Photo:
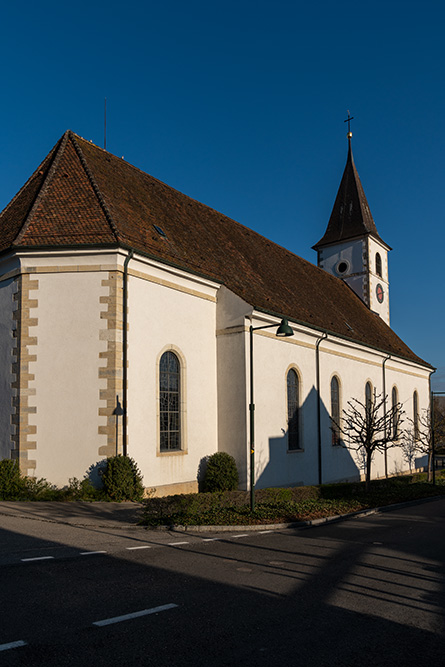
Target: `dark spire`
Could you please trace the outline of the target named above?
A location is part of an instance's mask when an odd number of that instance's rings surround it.
[[[341,242],[369,234],[384,243],[378,234],[353,158],[351,143],[352,133],[348,130],[348,153],[347,160],[343,175],[328,225],[325,234],[313,248],[317,249],[322,246]]]

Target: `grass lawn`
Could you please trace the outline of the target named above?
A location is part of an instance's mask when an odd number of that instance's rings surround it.
[[[245,491],[188,494],[146,499],[141,525],[151,526],[172,525],[239,525],[293,522],[344,514],[370,508],[445,494],[445,471],[436,473],[436,485],[427,482],[425,474],[409,475],[372,482],[370,492],[366,493],[364,483],[347,483],[289,488],[274,488],[257,490],[255,496],[255,512],[250,512],[250,494]]]

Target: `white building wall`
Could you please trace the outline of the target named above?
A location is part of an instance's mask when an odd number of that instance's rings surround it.
[[[174,273],[165,271],[163,276],[157,271],[155,277],[153,270],[141,261],[132,260],[129,266],[128,299],[128,455],[135,459],[144,477],[144,485],[162,492],[162,487],[176,486],[177,492],[193,489],[196,484],[199,465],[203,458],[217,451],[217,378],[215,321],[216,291],[214,287],[183,277],[175,277]],[[184,381],[182,398],[185,412],[182,427],[182,452],[159,452],[159,422],[158,367],[160,356],[169,349],[176,353],[181,362]]]
[[[37,338],[37,345],[32,348],[38,359],[30,364],[30,371],[36,378],[29,383],[36,393],[28,399],[30,407],[35,406],[37,413],[29,415],[29,424],[36,426],[36,448],[32,455],[36,462],[35,475],[61,486],[67,483],[70,476],[82,478],[89,468],[101,458],[98,453],[100,445],[104,443],[104,437],[98,434],[100,389],[105,387],[104,380],[99,380],[99,353],[105,350],[105,342],[100,340],[99,331],[106,328],[106,322],[100,318],[100,297],[106,295],[106,289],[100,284],[105,274],[98,272],[58,272],[36,274],[39,288],[32,293],[37,302],[32,314],[38,321],[32,332]]]
[[[255,412],[255,466],[256,486],[260,487],[318,483],[318,442],[316,368],[316,332],[305,334],[296,327],[294,338],[276,339],[273,329],[254,333]],[[383,361],[387,355],[360,347],[342,340],[330,337],[320,343],[320,374],[321,462],[323,483],[358,480],[364,472],[354,451],[349,449],[332,445],[330,380],[336,374],[340,385],[341,410],[347,409],[347,401],[355,398],[365,404],[365,386],[368,381],[379,395],[383,392]],[[412,393],[417,390],[419,398],[419,410],[428,408],[429,402],[428,383],[429,371],[409,362],[391,359],[391,363],[386,365],[386,390],[390,400],[391,385],[396,381],[401,403],[410,407],[406,411],[412,417]],[[300,379],[300,404],[301,450],[287,451],[287,403],[286,374],[290,367],[297,369]],[[388,474],[408,470],[408,465],[403,459],[401,449],[397,448],[388,450]],[[383,477],[385,473],[384,454],[376,453],[373,460],[372,477]],[[254,326],[260,325],[256,320]]]

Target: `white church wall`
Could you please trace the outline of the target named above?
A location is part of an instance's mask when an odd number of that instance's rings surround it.
[[[72,476],[82,478],[90,466],[99,460],[98,450],[103,440],[98,431],[99,392],[105,382],[99,379],[99,353],[105,349],[105,343],[100,339],[99,330],[106,328],[106,322],[100,318],[100,297],[107,293],[101,283],[104,273],[88,272],[38,273],[38,288],[32,291],[37,305],[32,310],[32,314],[38,321],[32,332],[37,338],[37,344],[33,348],[37,360],[30,363],[30,371],[35,377],[29,384],[36,394],[28,399],[30,407],[35,407],[36,413],[29,415],[29,424],[36,427],[36,448],[32,455],[36,462],[35,476],[47,478],[51,483],[64,486]]]
[[[144,477],[144,485],[162,493],[162,489],[179,492],[195,489],[201,459],[217,450],[217,387],[215,317],[216,289],[208,283],[204,286],[184,277],[178,279],[178,289],[173,288],[175,276],[166,272],[155,282],[147,278],[147,272],[151,272],[143,262],[132,260],[129,266],[130,273],[128,285],[128,454],[135,459]],[[176,353],[182,364],[182,371],[185,382],[183,386],[184,415],[181,451],[159,452],[158,367],[161,354],[169,349]]]
[[[16,306],[13,300],[17,287],[13,279],[0,281],[0,366],[2,369],[0,376],[0,460],[4,458],[10,458],[12,446],[11,440],[12,428],[11,416],[13,411],[12,406],[12,394],[11,385],[13,381],[12,370],[13,355],[14,343],[13,332],[14,327],[13,312]]]
[[[301,332],[291,338],[277,338],[273,329],[254,333],[255,441],[255,474],[257,487],[287,486],[317,483],[318,468],[317,449],[315,371],[315,355],[312,338]],[[293,451],[288,449],[287,396],[287,374],[290,368],[296,369],[300,382],[300,440],[301,448]],[[261,321],[254,321],[254,326],[262,326]]]
[[[277,339],[272,331],[256,332],[254,340],[256,487],[318,484],[318,443],[316,369],[316,332],[306,336],[297,329],[293,338]],[[331,337],[320,343],[320,419],[321,423],[322,483],[358,480],[364,472],[355,451],[332,444],[331,416],[331,380],[334,375],[338,378],[340,387],[340,410],[347,409],[347,402],[354,398],[365,403],[365,386],[368,381],[379,395],[383,390],[383,361],[386,355]],[[392,366],[386,369],[386,389],[390,394],[392,383],[396,382],[402,400],[412,408],[412,396],[415,389],[419,394],[419,408],[428,407],[428,370],[400,360],[391,360]],[[289,368],[295,368],[300,379],[300,406],[301,450],[287,451],[287,399],[286,376]],[[388,474],[406,470],[408,466],[403,460],[400,448],[388,451]],[[372,470],[373,477],[383,477],[385,473],[384,454],[375,453]]]

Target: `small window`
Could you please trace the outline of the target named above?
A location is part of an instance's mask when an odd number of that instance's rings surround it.
[[[339,384],[338,378],[334,376],[331,381],[331,421],[332,443],[333,446],[337,446],[340,445],[340,430],[339,426],[340,422],[340,407]]]
[[[294,369],[290,369],[287,375],[287,392],[288,436],[288,450],[296,450],[300,449],[300,436],[299,432],[300,428],[299,419],[299,378],[297,373]]]
[[[398,395],[397,388],[394,386],[392,390],[392,436],[397,439],[398,435],[398,424],[399,420],[398,405]]]
[[[160,452],[179,450],[181,449],[181,431],[180,408],[180,365],[178,357],[172,351],[167,351],[161,356],[159,369],[160,391]]]
[[[381,257],[379,253],[376,253],[375,260],[376,268],[376,272],[377,276],[382,277],[382,262]]]
[[[414,436],[415,440],[419,440],[419,424],[418,401],[418,396],[417,391],[414,391],[413,398],[413,416]]]

